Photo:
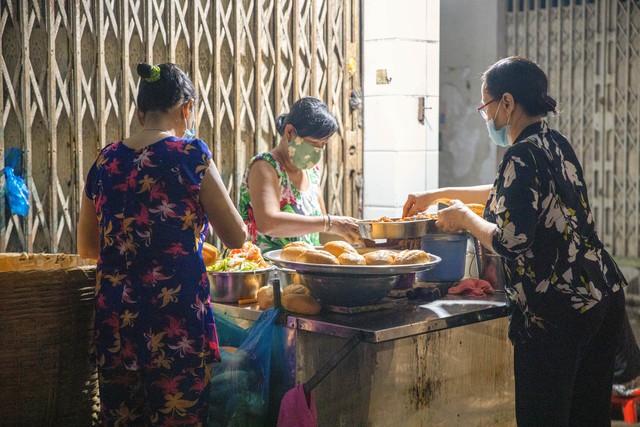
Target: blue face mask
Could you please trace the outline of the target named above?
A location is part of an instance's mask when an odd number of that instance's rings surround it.
[[[184,139],[194,139],[195,137],[195,120],[194,118],[192,126],[189,130],[187,127],[186,115],[185,118],[185,127],[186,129],[182,137]]]
[[[494,120],[493,118],[486,123],[487,128],[490,139],[497,145],[501,147],[508,147],[509,145],[508,133],[510,126],[508,123],[499,130],[496,130]],[[501,101],[497,108],[500,109]],[[508,120],[510,120],[510,116]],[[497,115],[497,109],[496,112]]]

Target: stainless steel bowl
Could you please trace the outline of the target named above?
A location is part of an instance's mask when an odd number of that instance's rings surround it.
[[[480,248],[479,251],[479,278],[480,278],[489,282],[495,291],[505,291],[505,286],[506,282],[503,267],[502,258],[501,257],[479,243]]]
[[[395,285],[400,275],[345,275],[310,273],[302,273],[302,277],[306,286],[310,289],[314,297],[319,300],[322,305],[330,305],[346,307],[355,307],[373,304],[378,302],[388,295]]]
[[[430,254],[430,261],[425,263],[417,264],[387,265],[350,265],[318,264],[304,263],[284,260],[280,257],[282,250],[274,250],[265,254],[265,258],[275,265],[283,268],[292,269],[302,274],[308,273],[319,274],[328,274],[342,276],[354,276],[371,275],[375,276],[390,275],[397,275],[402,274],[433,269],[437,264],[441,262],[441,258],[433,254]],[[357,250],[364,253],[372,250],[369,248]]]
[[[241,300],[252,299],[257,298],[257,292],[259,288],[268,284],[274,266],[265,269],[243,272],[207,272],[210,283],[210,292],[212,301],[219,302],[236,303]]]
[[[405,221],[395,217],[392,222],[376,222],[368,220],[364,220],[358,221],[359,230],[361,237],[368,239],[398,239],[416,237],[420,237],[437,230],[435,223],[436,219],[424,219]]]
[[[277,268],[276,277],[280,280],[281,288],[283,289],[288,286],[293,285],[305,285],[301,275],[296,271],[292,269],[282,268]]]

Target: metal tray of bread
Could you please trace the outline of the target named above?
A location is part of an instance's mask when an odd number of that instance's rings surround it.
[[[430,254],[430,261],[425,263],[417,264],[391,265],[340,265],[318,264],[305,263],[283,260],[280,256],[282,250],[275,250],[266,253],[263,255],[265,259],[278,266],[295,270],[301,273],[319,273],[349,275],[390,275],[410,273],[415,272],[429,270],[435,267],[441,260],[437,255]]]
[[[421,237],[438,230],[435,224],[436,219],[432,218],[424,218],[407,220],[402,218],[391,218],[387,221],[371,220],[362,220],[358,221],[359,230],[361,237],[368,239],[399,239],[417,237]]]

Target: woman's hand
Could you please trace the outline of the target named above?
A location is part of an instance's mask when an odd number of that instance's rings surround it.
[[[84,194],[81,207],[77,229],[77,247],[79,256],[84,259],[90,259],[94,260],[99,257],[101,242],[99,224],[93,200]]]
[[[359,229],[357,223],[357,219],[352,217],[342,216],[335,216],[331,215],[331,219],[332,225],[331,229],[326,231],[335,233],[340,235],[344,237],[348,242],[352,244],[357,243],[360,239]]]
[[[215,233],[228,248],[240,248],[248,237],[247,228],[231,199],[214,162],[211,161],[202,181],[200,191],[200,203]]]
[[[437,198],[433,193],[429,191],[419,192],[409,194],[403,208],[403,217],[407,217],[415,215],[425,210],[430,206],[436,202]]]
[[[436,222],[436,226],[444,232],[459,232],[467,230],[470,228],[470,219],[477,215],[472,211],[459,200],[452,200],[449,207],[438,211],[438,219]]]
[[[493,250],[493,238],[497,228],[496,225],[487,221],[475,213],[459,200],[452,200],[449,207],[438,211],[438,219],[435,224],[439,229],[445,232],[455,232],[468,231],[484,246]]]
[[[447,187],[409,194],[405,203],[403,210],[403,217],[412,216],[425,210],[430,206],[440,201],[460,200],[466,203],[471,203],[486,204],[492,185],[487,184],[468,187]]]

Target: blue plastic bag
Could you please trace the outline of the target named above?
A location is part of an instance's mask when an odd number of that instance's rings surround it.
[[[261,427],[265,425],[269,405],[269,394],[273,340],[279,309],[272,308],[264,311],[247,331],[248,334],[238,349],[236,353],[223,353],[223,362],[214,366],[211,384],[209,412],[209,427]]]
[[[215,318],[215,322],[220,346],[223,347],[227,346],[236,347],[240,347],[249,334],[249,329],[242,328],[229,320],[227,318],[224,314],[216,313]]]
[[[21,160],[21,152],[16,148],[10,148],[5,158],[5,166],[4,171],[6,183],[6,194],[12,214],[17,214],[22,216],[26,215],[29,209],[29,196],[28,189],[24,181],[19,175]]]

